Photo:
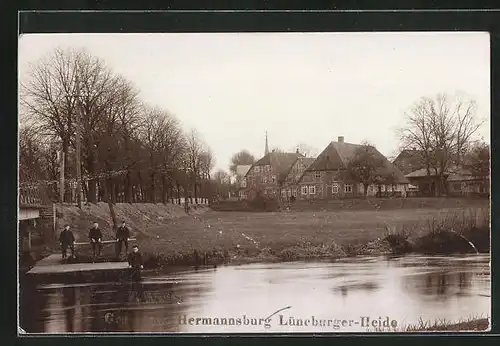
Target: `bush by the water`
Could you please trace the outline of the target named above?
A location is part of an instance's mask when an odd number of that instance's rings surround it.
[[[393,229],[386,228],[388,229],[384,238],[389,244],[391,248],[392,254],[402,254],[407,253],[412,251],[412,246],[408,239],[410,234],[403,226],[398,232]]]
[[[441,219],[434,218],[420,225],[412,225],[412,228],[420,228],[420,232],[407,232],[408,225],[403,225],[400,230],[393,229],[387,233],[384,239],[390,244],[393,253],[401,253],[416,252],[428,254],[443,254],[460,253],[483,252],[489,252],[490,248],[490,219],[489,210],[483,209],[468,209],[461,212],[449,214]]]

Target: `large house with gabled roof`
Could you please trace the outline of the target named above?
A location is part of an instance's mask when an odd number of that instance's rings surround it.
[[[298,183],[300,190],[298,194],[298,199],[332,199],[345,197],[364,196],[364,186],[359,182],[348,179],[345,173],[349,162],[354,156],[357,149],[362,145],[344,142],[344,137],[339,136],[337,142],[332,142],[325,148],[311,165],[305,170]],[[387,183],[368,186],[367,196],[400,195],[405,195],[409,182],[398,168],[388,161],[386,157],[379,152],[374,147],[375,153],[383,162],[383,166],[379,170],[379,176],[386,178]]]
[[[322,199],[332,199],[348,197],[364,196],[364,187],[361,182],[350,180],[345,173],[350,160],[354,157],[357,150],[361,145],[344,142],[344,137],[340,136],[337,142],[332,142],[315,158],[308,158],[301,154],[298,150],[294,153],[268,151],[267,138],[267,133],[265,155],[252,165],[245,176],[246,187],[242,192],[242,198],[253,199],[259,194],[271,197],[280,197],[284,200],[289,200],[292,196],[299,200]],[[366,196],[383,196],[388,195],[405,196],[408,189],[409,182],[402,172],[377,150],[373,148],[375,154],[383,163],[377,175],[382,178],[382,182],[368,186]]]
[[[267,154],[252,165],[245,177],[245,182],[247,187],[243,194],[245,198],[253,199],[258,193],[270,197],[278,197],[283,183],[293,163],[302,155],[298,153],[274,152],[267,153]]]
[[[414,148],[410,149],[406,149],[402,150],[394,160],[393,163],[396,167],[398,167],[401,172],[406,175],[418,170],[425,168],[424,158],[423,155],[424,151]]]
[[[295,161],[290,167],[282,184],[281,197],[285,200],[291,200],[292,196],[296,199],[300,194],[299,187],[299,183],[300,179],[306,170],[313,164],[316,159],[311,157],[299,156]]]
[[[253,199],[259,194],[269,197],[279,197],[284,183],[292,167],[299,157],[304,157],[297,150],[295,153],[275,151],[269,152],[267,133],[266,131],[265,148],[264,156],[254,163],[247,172],[244,179],[244,183],[245,188],[241,190],[240,195],[242,199]]]

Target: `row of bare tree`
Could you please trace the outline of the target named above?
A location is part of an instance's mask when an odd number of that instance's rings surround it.
[[[139,97],[139,92],[131,82],[114,72],[99,58],[83,50],[66,50],[58,49],[40,61],[32,65],[28,74],[21,77],[20,184],[47,181],[52,188],[52,192],[57,196],[61,157],[65,157],[64,174],[66,181],[74,181],[76,177],[77,136],[80,135],[81,147],[80,153],[84,195],[89,202],[104,200],[131,202],[166,202],[170,199],[180,199],[182,195],[193,198],[208,197],[209,191],[210,172],[214,165],[214,158],[210,149],[195,128],[185,133],[176,117],[162,109],[144,104]],[[68,189],[64,200],[69,201],[71,197]]]
[[[453,95],[439,94],[433,97],[421,97],[406,114],[406,124],[398,132],[403,149],[415,149],[420,158],[421,164],[426,170],[428,175],[438,176],[437,193],[440,195],[446,192],[445,175],[454,171],[459,172],[465,170],[477,176],[489,176],[489,145],[477,139],[477,133],[485,121],[477,118],[477,103],[472,99],[460,93]]]

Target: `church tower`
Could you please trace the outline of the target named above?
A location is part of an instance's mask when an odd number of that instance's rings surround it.
[[[268,155],[269,153],[268,143],[268,139],[267,130],[265,133],[265,155]]]

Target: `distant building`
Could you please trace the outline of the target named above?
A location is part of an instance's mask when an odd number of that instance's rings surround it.
[[[344,142],[344,137],[340,136],[337,142],[331,142],[320,154],[317,158],[308,158],[301,154],[298,150],[294,153],[274,152],[268,153],[267,134],[266,135],[266,154],[251,167],[245,176],[246,188],[242,190],[242,198],[255,198],[259,193],[272,197],[280,197],[284,200],[288,200],[293,196],[298,200],[321,199],[333,199],[347,197],[364,196],[364,185],[358,181],[353,181],[346,178],[347,165],[361,145]],[[384,162],[378,174],[385,179],[385,183],[369,185],[367,192],[367,196],[406,196],[409,185],[409,181],[400,170],[383,155],[375,149],[375,154]]]
[[[283,187],[281,193],[283,199],[289,200],[293,196],[296,198],[300,195],[300,188],[299,183],[301,178],[304,173],[314,162],[316,158],[312,158],[300,156],[295,161],[290,168],[283,182]]]
[[[472,196],[476,195],[485,196],[490,196],[490,180],[489,176],[485,177],[475,176],[469,172],[465,170],[461,170],[457,172],[450,172],[450,173],[446,181],[447,185],[447,194],[453,196]]]
[[[423,151],[414,148],[409,150],[402,150],[393,162],[394,165],[405,175],[423,168],[425,168],[424,159],[422,155]]]
[[[358,181],[353,181],[345,178],[347,166],[349,162],[354,156],[356,151],[361,145],[344,142],[344,137],[339,136],[337,142],[331,142],[305,171],[299,181],[300,193],[298,193],[298,199],[332,199],[344,197],[364,196],[364,186]],[[379,173],[383,177],[392,183],[372,185],[368,186],[367,196],[401,195],[405,196],[409,182],[398,168],[388,161],[387,158],[375,149],[375,153],[382,159],[384,163]]]
[[[489,177],[483,177],[475,176],[466,170],[458,168],[451,168],[445,171],[443,175],[444,181],[443,191],[440,194],[439,187],[440,183],[439,170],[437,171],[432,168],[428,172],[426,168],[423,168],[410,173],[405,176],[415,188],[413,194],[417,196],[429,196],[429,197],[442,195],[457,196],[462,196],[481,195],[488,196],[490,187]]]
[[[270,197],[279,197],[283,184],[292,166],[299,157],[304,157],[300,153],[274,152],[276,151],[269,152],[267,133],[266,131],[266,139],[264,156],[252,165],[245,176],[245,180],[246,188],[242,192],[242,198],[246,198],[253,199],[259,194]]]
[[[237,165],[236,168],[236,173],[235,180],[236,188],[238,192],[238,196],[241,200],[245,198],[245,194],[244,192],[247,186],[245,177],[248,172],[252,166],[253,165]]]
[[[291,167],[301,155],[296,153],[272,152],[264,156],[253,165],[245,177],[247,186],[246,193],[246,197],[251,199],[260,193],[266,196],[273,197],[279,196],[282,185]]]

